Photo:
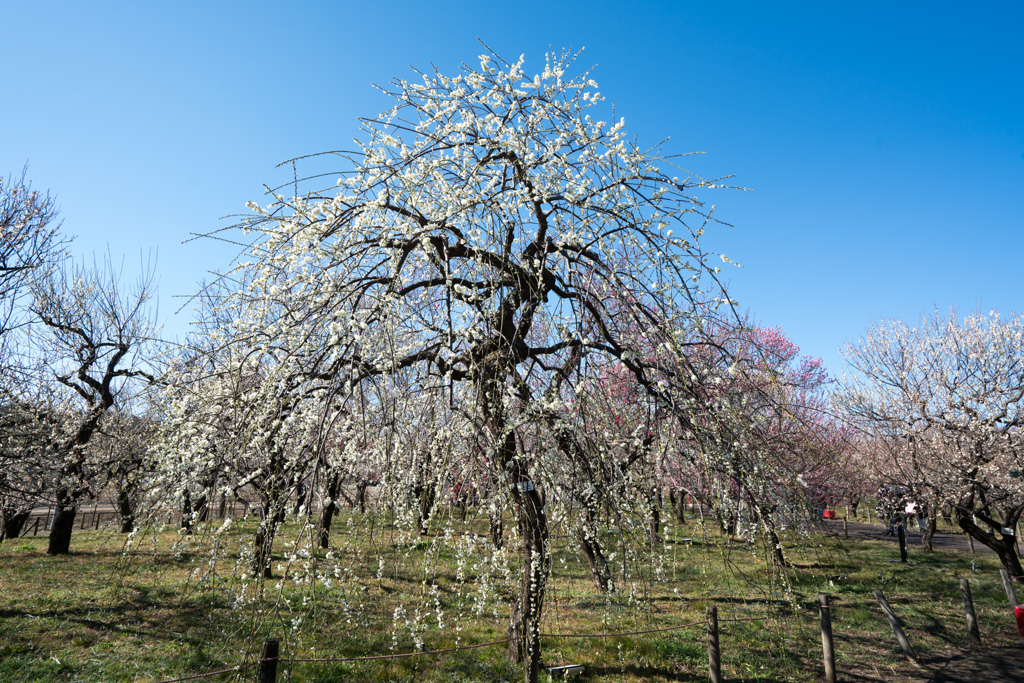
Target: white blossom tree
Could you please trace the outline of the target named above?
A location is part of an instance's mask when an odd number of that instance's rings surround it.
[[[855,373],[845,389],[845,404],[853,420],[871,437],[873,446],[886,446],[896,483],[926,496],[934,506],[953,505],[957,523],[964,531],[996,552],[1005,568],[1016,578],[1024,574],[1015,551],[1015,529],[1024,507],[1024,446],[1020,431],[1024,423],[1024,319],[1018,313],[1005,317],[994,311],[988,316],[976,312],[961,319],[953,309],[945,316],[936,311],[914,327],[893,319],[870,328],[863,338],[846,346],[846,359]]]
[[[694,193],[717,186],[683,171],[663,170],[679,162],[627,138],[623,119],[609,125],[597,86],[587,73],[572,75],[573,55],[550,55],[541,74],[527,77],[522,59],[510,64],[490,53],[451,78],[435,71],[383,87],[395,105],[375,119],[365,119],[357,151],[333,153],[344,163],[335,189],[276,194],[270,206],[249,205],[256,214],[240,226],[253,245],[233,273],[240,283],[223,302],[232,322],[223,344],[238,347],[236,371],[259,364],[261,407],[247,418],[252,435],[275,439],[286,432],[310,444],[306,473],[317,468],[316,450],[341,444],[353,454],[356,404],[368,400],[380,411],[376,438],[361,441],[359,455],[380,471],[396,512],[418,504],[420,532],[428,506],[407,493],[421,489],[420,465],[429,461],[429,485],[453,492],[470,480],[483,482],[499,523],[502,510],[513,514],[522,570],[520,593],[510,609],[511,656],[526,659],[527,680],[536,681],[540,660],[539,628],[550,565],[549,514],[573,507],[565,488],[592,486],[599,470],[625,473],[618,461],[583,468],[584,458],[629,459],[633,440],[584,454],[579,411],[565,408],[584,387],[615,365],[636,391],[672,421],[674,439],[686,433],[695,458],[715,456],[723,433],[704,434],[709,423],[729,419],[729,411],[708,407],[702,384],[712,374],[693,372],[686,359],[692,346],[709,342],[702,330],[726,300],[700,241],[712,212]],[[621,489],[638,492],[635,509],[646,537],[651,492],[649,483]],[[639,435],[639,447],[645,454],[655,438]]]
[[[28,292],[28,286],[58,259],[63,245],[55,199],[32,188],[23,171],[19,179],[0,177],[0,344],[3,344],[7,332],[13,327],[25,323],[25,316],[17,315],[19,299]]]

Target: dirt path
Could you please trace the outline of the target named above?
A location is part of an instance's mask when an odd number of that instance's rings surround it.
[[[853,539],[889,542],[896,546],[898,537],[886,535],[884,526],[855,522],[848,522],[848,529],[849,537]],[[932,539],[933,549],[970,551],[969,543],[966,535],[943,532],[936,532]],[[907,542],[908,548],[920,547],[923,536],[920,532],[907,530]],[[826,526],[832,533],[841,537],[843,533],[843,522],[839,520],[826,520]],[[987,553],[994,552],[980,542],[975,542],[975,551]],[[1024,681],[1024,673],[1020,679]]]

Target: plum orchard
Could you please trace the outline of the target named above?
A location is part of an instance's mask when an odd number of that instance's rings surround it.
[[[936,312],[914,328],[894,319],[871,328],[864,337],[846,348],[847,361],[857,373],[846,388],[845,404],[853,420],[871,437],[864,442],[886,453],[890,484],[901,484],[928,503],[933,517],[940,506],[952,505],[958,525],[969,535],[994,550],[1013,577],[1024,575],[1016,551],[1015,527],[1024,509],[1024,446],[1019,435],[1024,419],[1024,321],[1020,315],[974,314],[959,320],[953,310],[945,317]]]
[[[674,162],[627,139],[623,122],[600,121],[602,98],[587,74],[570,75],[571,55],[549,56],[542,74],[527,77],[522,66],[488,56],[451,78],[434,71],[384,89],[396,104],[378,117],[362,121],[364,135],[357,152],[337,153],[345,165],[335,188],[276,198],[240,226],[252,247],[233,273],[238,284],[217,303],[223,320],[210,362],[183,364],[168,418],[166,487],[180,496],[189,489],[192,473],[210,473],[209,458],[235,452],[235,491],[248,484],[259,492],[262,523],[253,544],[250,572],[257,577],[270,572],[268,542],[301,481],[326,494],[324,509],[330,511],[339,481],[379,480],[385,501],[412,533],[426,532],[426,519],[441,501],[480,502],[492,521],[490,552],[503,556],[502,514],[512,519],[522,577],[510,618],[511,656],[526,659],[529,680],[536,680],[540,656],[539,626],[551,564],[549,524],[568,524],[579,540],[602,591],[612,588],[609,560],[600,546],[602,508],[622,534],[647,544],[657,461],[670,449],[689,457],[696,468],[744,482],[745,491],[779,490],[757,486],[756,442],[722,393],[706,389],[728,373],[729,355],[704,331],[727,301],[699,241],[712,213],[693,193],[715,186],[679,170],[680,179],[660,169]],[[624,414],[595,435],[597,393],[607,391],[609,377],[617,383],[605,405]]]

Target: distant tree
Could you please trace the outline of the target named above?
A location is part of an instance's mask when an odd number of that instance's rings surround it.
[[[844,391],[845,407],[876,449],[884,449],[894,481],[914,495],[927,498],[935,515],[937,506],[952,504],[957,524],[972,537],[995,551],[1006,569],[1019,580],[1024,573],[1016,553],[1016,525],[1024,509],[1024,441],[1020,438],[1024,421],[1024,318],[1016,313],[1005,318],[994,311],[989,315],[973,314],[960,319],[952,308],[946,316],[935,312],[913,327],[894,319],[872,326],[862,338],[846,347],[845,355],[854,374]]]
[[[29,310],[32,317],[30,332],[19,356],[23,379],[19,394],[38,396],[39,412],[60,418],[57,425],[37,454],[50,474],[52,503],[57,507],[49,538],[48,554],[68,554],[76,510],[83,499],[98,494],[98,483],[108,481],[111,463],[98,464],[89,448],[111,410],[123,403],[140,382],[154,382],[156,327],[149,303],[153,294],[152,273],[143,274],[134,285],[126,289],[109,258],[101,265],[78,265],[68,258],[57,263],[48,274],[32,284]]]
[[[32,283],[45,276],[61,255],[64,244],[54,197],[34,189],[26,179],[26,168],[19,177],[0,178],[0,513],[3,517],[3,529],[0,538],[17,535],[32,509],[42,498],[45,478],[41,476],[32,453],[38,452],[52,425],[45,424],[53,415],[39,421],[38,405],[15,389],[20,383],[17,343],[10,332],[29,323],[31,318],[25,306]]]
[[[27,292],[29,284],[53,263],[63,244],[60,234],[60,224],[54,198],[33,189],[25,177],[25,169],[19,178],[0,178],[0,345],[13,324],[18,300]]]

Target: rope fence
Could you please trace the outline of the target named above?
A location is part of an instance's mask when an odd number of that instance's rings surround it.
[[[254,667],[258,669],[260,683],[276,683],[277,664],[326,663],[346,663],[434,656],[507,644],[512,639],[505,639],[441,649],[403,653],[349,657],[287,658],[279,657],[279,639],[265,640],[262,657],[254,661],[214,671],[171,679],[163,679],[155,683],[179,683],[239,672]],[[816,607],[821,626],[823,662],[826,683],[836,683],[837,678],[831,620],[836,608],[868,607],[880,610],[888,622],[899,645],[908,661],[916,666],[922,667],[890,602],[880,589],[874,591],[875,601],[839,601],[831,603],[828,595],[820,594]],[[708,604],[706,619],[661,628],[622,632],[573,634],[540,633],[540,638],[567,639],[630,637],[677,631],[702,625],[706,626],[710,676],[712,683],[721,683],[721,671],[720,624],[763,621],[784,616],[780,611],[778,615],[728,618],[718,619],[718,606]],[[960,595],[963,599],[967,629],[972,646],[979,646],[981,642],[968,579],[961,578],[959,589],[895,597],[891,602],[901,604],[923,598]],[[1018,608],[1012,580],[1024,577],[1011,575],[1005,570],[1000,571],[1011,609],[1017,607],[1024,615],[1024,607]],[[798,610],[794,615],[813,615],[813,609]],[[1024,625],[1020,625],[1020,633],[1024,638]]]

